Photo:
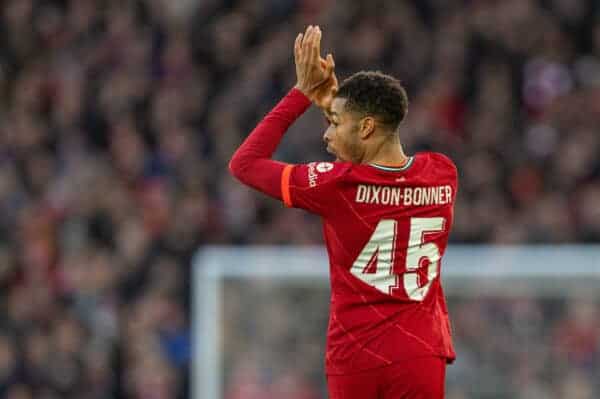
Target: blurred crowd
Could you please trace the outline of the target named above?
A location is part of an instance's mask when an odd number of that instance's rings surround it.
[[[452,310],[456,349],[460,356],[454,365],[447,368],[447,399],[502,399],[506,398],[523,399],[555,399],[566,398],[591,399],[600,397],[600,382],[598,378],[600,367],[600,306],[598,298],[582,296],[555,298],[533,296],[468,298],[450,297],[449,304]]]
[[[447,368],[446,399],[595,399],[600,397],[600,304],[599,299],[583,295],[557,298],[540,296],[509,296],[487,295],[476,298],[452,294],[448,295],[448,304],[453,317],[454,341],[458,357],[454,364]],[[327,324],[328,282],[292,283],[242,280],[226,283],[225,289],[236,295],[228,295],[224,302],[224,310],[229,316],[225,322],[224,337],[227,344],[224,372],[226,387],[224,399],[318,399],[326,397],[325,379],[323,375],[324,338]],[[249,301],[262,309],[256,316],[246,310]]]
[[[452,241],[477,243],[592,242],[600,240],[600,40],[600,6],[594,0],[414,0],[410,1],[254,0],[6,0],[0,2],[0,305],[0,397],[11,399],[186,398],[190,355],[189,268],[192,253],[205,244],[321,244],[319,219],[300,211],[284,209],[280,204],[244,187],[228,176],[227,163],[236,147],[258,121],[295,83],[292,50],[293,37],[308,24],[319,24],[324,32],[323,50],[334,54],[339,78],[362,69],[379,69],[403,80],[412,102],[400,136],[408,153],[434,149],[453,157],[460,170],[460,192]],[[322,148],[323,117],[313,108],[290,130],[277,156],[285,161],[304,162],[329,158]]]

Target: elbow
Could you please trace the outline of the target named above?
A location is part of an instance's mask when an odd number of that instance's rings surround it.
[[[228,166],[230,174],[236,178],[237,179],[241,181],[243,180],[244,172],[245,166],[244,168],[244,163],[238,153],[236,152],[231,159]]]
[[[238,163],[235,157],[234,157],[229,161],[228,168],[231,175],[237,178],[240,168]]]

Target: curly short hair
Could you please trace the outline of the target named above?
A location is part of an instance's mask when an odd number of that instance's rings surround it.
[[[378,71],[362,71],[354,74],[349,77],[342,82],[336,95],[338,97],[346,99],[345,109],[349,111],[355,112],[363,116],[372,116],[391,130],[396,131],[408,112],[408,100],[406,92],[399,80],[391,76]]]

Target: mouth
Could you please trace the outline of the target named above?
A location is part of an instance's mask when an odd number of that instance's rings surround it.
[[[342,161],[341,160],[339,156],[331,149],[328,146],[327,148],[327,152],[335,157],[335,161],[338,162]]]

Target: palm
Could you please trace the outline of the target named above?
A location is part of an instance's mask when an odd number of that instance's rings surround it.
[[[329,76],[323,83],[313,90],[310,97],[313,102],[319,107],[323,109],[329,109],[333,100],[338,89],[338,81],[336,76],[333,71]]]
[[[297,80],[296,87],[304,93],[312,101],[318,106],[322,108],[328,108],[337,90],[338,83],[334,71],[334,61],[331,54],[327,55],[326,59],[321,58],[320,53],[320,48],[321,32],[319,27],[308,26],[305,35],[299,34],[295,41],[294,52],[296,66]]]

